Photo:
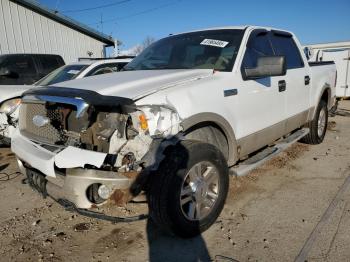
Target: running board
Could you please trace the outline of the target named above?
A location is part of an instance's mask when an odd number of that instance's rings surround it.
[[[280,153],[305,136],[309,133],[309,128],[303,128],[293,133],[287,137],[282,140],[278,141],[275,145],[267,148],[253,156],[235,166],[230,169],[230,174],[237,176],[242,176],[246,175],[255,169],[264,164],[264,163]]]

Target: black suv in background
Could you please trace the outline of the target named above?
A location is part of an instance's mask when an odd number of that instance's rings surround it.
[[[23,84],[30,85],[37,81],[48,74],[52,71],[61,66],[65,65],[65,63],[61,56],[57,55],[45,54],[7,54],[5,55],[0,55],[0,85],[21,85]]]

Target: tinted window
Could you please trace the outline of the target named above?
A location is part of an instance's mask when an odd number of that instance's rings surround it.
[[[238,50],[240,46],[244,30],[209,30],[207,31],[202,31],[182,34],[168,37],[160,40],[154,43],[143,51],[140,55],[133,59],[129,64],[124,67],[125,70],[148,70],[171,69],[214,69],[222,71],[231,71],[237,55]]]
[[[58,60],[57,57],[53,56],[40,56],[39,60],[40,60],[42,68],[42,73],[45,75],[51,72],[55,69],[61,66],[61,65]]]
[[[272,35],[271,39],[272,45],[276,55],[284,55],[286,59],[286,61],[287,69],[299,68],[304,66],[299,50],[292,37],[276,35]]]
[[[36,82],[35,85],[39,85],[43,86],[50,85],[61,82],[71,80],[75,78],[79,75],[81,71],[85,69],[88,65],[84,65],[78,64],[80,65],[67,65],[59,68],[49,74],[45,77]]]
[[[248,42],[242,65],[243,68],[255,68],[257,65],[257,61],[258,57],[269,56],[275,55],[274,54],[269,40],[268,33],[266,32],[261,32],[257,31],[252,33]]]
[[[19,74],[20,77],[24,75],[34,75],[36,74],[36,70],[32,57],[28,56],[20,56],[14,55],[16,56],[9,56],[6,60],[4,67],[8,68],[9,70]]]

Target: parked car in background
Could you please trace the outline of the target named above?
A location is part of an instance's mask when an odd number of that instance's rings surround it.
[[[126,57],[120,57],[109,59],[82,59],[78,62],[65,65],[55,70],[32,85],[8,85],[0,86],[0,144],[10,144],[11,137],[17,125],[18,119],[18,108],[21,101],[20,97],[23,92],[36,86],[47,86],[74,79],[78,79],[86,77],[116,72],[120,71],[123,67],[131,61],[133,57],[128,56]]]
[[[16,154],[21,172],[27,176],[28,183],[45,196],[50,194],[67,208],[83,214],[106,219],[103,214],[86,210],[107,203],[124,205],[142,192],[147,194],[150,216],[156,224],[168,231],[183,237],[192,237],[208,229],[216,220],[223,208],[229,187],[229,166],[233,166],[233,174],[240,175],[245,174],[286,146],[302,138],[305,143],[318,144],[323,141],[327,128],[328,110],[333,103],[336,68],[333,62],[308,63],[297,38],[291,32],[262,27],[245,26],[216,28],[173,35],[153,43],[131,62],[119,73],[62,82],[53,86],[35,88],[25,92],[20,110],[19,123],[12,140],[12,151]]]
[[[80,61],[63,66],[57,69],[43,78],[34,84],[39,86],[44,86],[51,85],[62,82],[70,80],[109,73],[117,72],[121,70],[125,65],[132,61],[132,57],[121,57],[105,59],[90,59],[88,58],[84,59],[80,59]]]
[[[58,55],[44,54],[8,54],[4,55],[0,55],[0,89],[2,85],[31,85],[51,72],[56,69],[64,65],[65,63],[62,57]]]

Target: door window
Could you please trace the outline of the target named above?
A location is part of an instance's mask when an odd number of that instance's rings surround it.
[[[248,42],[245,54],[243,60],[242,64],[242,68],[254,68],[258,65],[257,64],[258,57],[270,56],[274,55],[268,35],[268,32],[259,30],[256,30],[256,31],[252,33]]]
[[[291,69],[304,67],[304,64],[300,54],[300,52],[292,37],[290,36],[278,35],[274,34],[271,38],[272,45],[275,53],[275,55],[281,55],[285,56],[287,69]]]

